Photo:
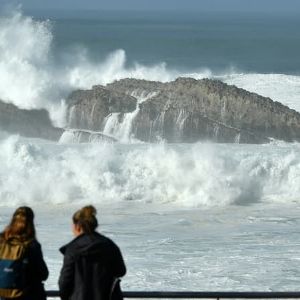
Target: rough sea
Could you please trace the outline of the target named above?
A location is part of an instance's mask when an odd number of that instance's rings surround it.
[[[20,205],[29,205],[35,210],[37,231],[50,272],[50,277],[46,283],[47,289],[57,289],[57,280],[62,261],[58,248],[71,239],[71,216],[79,207],[92,203],[98,210],[99,230],[114,240],[121,248],[129,271],[122,281],[123,290],[274,291],[299,291],[300,274],[300,144],[275,141],[268,145],[212,144],[203,141],[195,144],[145,144],[135,139],[124,129],[122,142],[114,144],[102,143],[79,144],[66,140],[58,142],[24,138],[16,135],[0,134],[0,227],[5,226],[15,208]],[[215,78],[273,99],[300,112],[300,13],[285,15],[275,14],[168,12],[25,11],[14,9],[0,12],[0,99],[13,103],[21,108],[47,108],[55,125],[65,126],[65,99],[70,91],[80,88],[88,89],[97,84],[106,84],[118,79],[129,77],[167,82],[182,76],[197,78]]]

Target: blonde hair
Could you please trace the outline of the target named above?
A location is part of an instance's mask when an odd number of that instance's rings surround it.
[[[94,232],[98,225],[98,222],[96,217],[97,211],[94,206],[90,205],[89,205],[82,208],[75,212],[72,218],[73,219],[73,223],[77,225],[81,228],[83,232],[89,234],[93,232]]]

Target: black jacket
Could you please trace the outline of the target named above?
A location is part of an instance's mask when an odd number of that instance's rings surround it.
[[[33,240],[28,246],[27,252],[28,262],[26,281],[27,290],[22,300],[45,300],[46,296],[44,287],[43,282],[47,279],[49,274],[47,266],[44,260],[40,243],[36,240]]]
[[[67,245],[63,246],[60,250],[64,255],[64,260],[59,279],[59,287],[61,299],[66,300],[109,300],[112,287],[115,279],[125,275],[126,269],[121,253],[117,245],[110,239],[96,232],[89,234],[83,234],[77,237]],[[117,284],[111,299],[117,300],[122,299],[122,296],[119,284]]]

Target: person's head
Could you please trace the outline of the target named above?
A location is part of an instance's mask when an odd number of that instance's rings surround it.
[[[75,236],[77,236],[83,233],[90,234],[94,232],[98,225],[98,222],[96,216],[97,212],[94,206],[90,205],[82,208],[75,212],[72,218],[73,222],[73,232]]]
[[[25,206],[22,206],[17,209],[14,213],[11,220],[9,225],[4,229],[3,235],[5,239],[9,239],[11,237],[18,237],[27,240],[35,238],[34,214],[33,210],[29,207]]]

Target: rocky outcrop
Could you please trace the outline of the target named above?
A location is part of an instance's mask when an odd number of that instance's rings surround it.
[[[217,142],[266,143],[271,138],[287,141],[300,141],[300,114],[279,103],[272,100],[219,81],[206,79],[198,80],[187,78],[180,78],[170,83],[153,82],[133,79],[125,79],[115,82],[104,87],[98,86],[88,91],[78,91],[72,94],[69,99],[69,125],[73,127],[102,131],[112,112],[118,113],[118,126],[122,126],[122,122],[126,118],[126,114],[133,111],[136,102],[138,102],[131,126],[131,134],[140,140],[152,142],[163,139],[168,142],[195,142],[201,140],[211,140]]]
[[[60,128],[53,127],[47,111],[42,109],[40,110],[28,110],[20,109],[12,104],[5,103],[0,100],[0,130],[2,130],[10,133],[19,134],[26,137],[31,137],[40,138],[58,141],[60,137],[64,130]]]
[[[70,95],[68,99],[68,123],[69,127],[74,128],[87,129],[97,131],[103,128],[104,119],[111,113],[119,112],[121,113],[125,113],[134,111],[136,107],[136,99],[133,97],[115,90],[109,90],[101,86],[95,86],[90,90],[77,90]]]

